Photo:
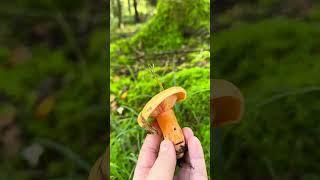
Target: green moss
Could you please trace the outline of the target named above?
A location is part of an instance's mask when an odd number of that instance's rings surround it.
[[[140,49],[149,49],[151,50],[156,49],[166,50],[171,49],[175,49],[179,47],[184,43],[185,39],[184,34],[188,32],[185,31],[193,32],[198,30],[202,28],[209,29],[209,25],[210,7],[208,0],[192,1],[193,0],[181,1],[163,0],[159,2],[157,8],[157,14],[145,25],[142,28],[131,40],[131,45],[136,46]]]
[[[122,177],[127,178],[132,176],[132,172],[134,168],[143,138],[145,137],[145,131],[137,124],[136,119],[138,114],[142,109],[144,104],[153,96],[159,92],[159,86],[150,73],[149,70],[143,70],[139,72],[136,80],[131,80],[127,78],[112,83],[111,93],[116,95],[116,101],[120,107],[126,107],[121,115],[115,111],[112,112],[111,125],[111,153],[111,176],[116,177]],[[173,72],[167,73],[159,78],[165,88],[173,86],[180,86],[186,89],[187,93],[187,99],[181,103],[175,105],[175,113],[182,127],[188,126],[192,128],[195,134],[200,140],[204,149],[205,153],[208,171],[209,171],[210,145],[210,134],[209,101],[210,97],[209,88],[209,68],[191,68]],[[123,88],[126,87],[128,91],[128,95],[125,99],[121,99],[119,93]],[[157,67],[153,70],[157,73],[163,72],[163,68]]]
[[[216,34],[214,47],[215,52],[213,56],[218,75],[235,83],[240,87],[244,94],[246,102],[246,113],[241,123],[225,127],[222,134],[223,149],[221,154],[215,154],[224,161],[222,165],[217,160],[217,177],[224,179],[233,179],[246,176],[258,179],[265,177],[271,179],[275,177],[282,179],[286,177],[302,177],[307,173],[317,172],[318,163],[313,163],[320,159],[320,153],[312,148],[319,141],[315,133],[320,127],[314,118],[320,113],[315,108],[320,106],[318,100],[320,95],[319,91],[299,93],[293,93],[302,88],[320,87],[318,72],[320,65],[318,61],[320,54],[318,50],[319,42],[316,38],[320,35],[317,25],[288,19],[275,19],[262,21],[256,24],[245,24],[229,30]],[[278,99],[274,96],[284,96]]]
[[[293,63],[297,63],[303,61],[307,64],[318,55],[316,50],[319,45],[319,41],[315,41],[314,37],[319,36],[319,31],[317,31],[317,27],[302,22],[283,19],[276,19],[274,20],[268,20],[252,25],[244,25],[232,30],[217,34],[215,41],[215,46],[213,47],[215,52],[213,57],[216,61],[217,70],[218,76],[222,74],[232,80],[241,84],[244,84],[256,80],[266,73],[275,72],[278,63],[289,65]]]
[[[208,48],[208,37],[199,34],[199,31],[204,31],[209,32],[210,2],[207,0],[194,1],[190,0],[184,1],[160,0],[158,4],[157,9],[157,13],[149,20],[144,24],[134,36],[127,39],[122,39],[112,43],[110,51],[112,61],[111,64],[115,71],[119,70],[119,66],[130,65],[137,63],[138,59],[135,59],[137,52],[144,53],[152,52],[152,53],[178,49],[185,46],[202,47]],[[153,64],[156,60],[152,59]]]
[[[319,9],[320,11],[320,6],[318,3],[316,6],[315,4],[309,12],[308,11],[307,19],[312,21],[317,22],[320,20],[320,13]]]
[[[112,43],[110,51],[111,57],[111,94],[115,96],[115,102],[111,116],[111,165],[111,179],[131,179],[142,142],[145,136],[145,131],[139,127],[136,121],[137,115],[142,109],[144,104],[160,91],[159,85],[146,66],[150,63],[156,66],[153,71],[160,76],[159,80],[163,83],[164,88],[168,88],[172,86],[180,86],[186,89],[188,98],[184,102],[180,103],[175,106],[175,112],[180,122],[182,127],[187,126],[191,127],[199,138],[203,145],[205,153],[208,171],[209,173],[209,159],[210,155],[209,150],[210,139],[209,102],[210,95],[209,90],[209,60],[210,54],[207,50],[199,53],[190,53],[187,55],[178,55],[177,59],[183,58],[180,63],[173,62],[172,59],[166,60],[162,58],[156,59],[158,57],[149,57],[135,58],[143,54],[151,54],[160,52],[192,48],[209,49],[209,37],[200,33],[203,32],[209,32],[210,2],[206,0],[195,1],[191,0],[159,0],[157,6],[156,13],[131,37],[126,39],[122,39]],[[120,114],[116,109],[120,107],[124,109]],[[128,93],[126,97],[122,96],[124,92]]]

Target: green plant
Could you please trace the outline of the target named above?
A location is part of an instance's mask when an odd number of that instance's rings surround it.
[[[111,175],[115,180],[115,177],[124,178],[132,177],[137,158],[143,139],[145,136],[145,131],[138,125],[136,120],[138,114],[142,108],[142,104],[145,104],[154,94],[154,93],[159,91],[159,85],[154,79],[153,75],[150,74],[149,70],[143,70],[138,73],[136,80],[130,80],[130,78],[124,78],[116,82],[112,82],[112,88],[111,93],[115,96],[115,100],[117,103],[117,108],[122,107],[124,110],[120,113],[115,109],[111,114],[111,140],[110,144],[111,150]],[[210,142],[210,131],[209,102],[210,95],[209,90],[209,68],[190,68],[175,72],[172,72],[160,77],[160,81],[163,83],[164,89],[176,85],[185,88],[187,92],[187,99],[180,104],[176,105],[175,110],[177,118],[183,120],[180,122],[182,127],[188,126],[192,128],[195,134],[200,140],[204,149],[208,171],[209,171],[210,154],[210,150],[209,146]],[[126,87],[127,96],[123,99],[121,97],[123,93],[118,93],[122,91],[123,87]],[[154,71],[158,72],[162,69],[155,67]]]

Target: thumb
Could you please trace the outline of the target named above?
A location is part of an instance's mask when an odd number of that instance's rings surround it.
[[[148,176],[148,180],[153,180],[164,179],[169,180],[173,179],[174,174],[175,170],[176,162],[176,156],[175,149],[172,142],[168,140],[165,140],[161,142],[161,143],[159,152],[158,157],[150,171]]]

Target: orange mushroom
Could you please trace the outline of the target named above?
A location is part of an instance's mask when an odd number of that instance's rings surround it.
[[[244,110],[244,100],[243,96],[238,88],[233,84],[232,83],[225,80],[219,79],[214,79],[211,81],[212,97],[211,106],[213,114],[213,127],[217,127],[222,126],[226,124],[239,122],[243,114]]]
[[[156,95],[145,105],[143,109],[140,113],[137,120],[140,126],[145,128],[149,130],[154,128],[146,121],[150,117],[156,119],[159,126],[165,139],[169,140],[173,142],[175,147],[177,159],[182,158],[184,154],[185,149],[186,149],[184,136],[182,130],[179,125],[176,118],[173,108],[176,102],[180,102],[186,98],[186,92],[183,88],[179,87],[172,87],[160,92]]]

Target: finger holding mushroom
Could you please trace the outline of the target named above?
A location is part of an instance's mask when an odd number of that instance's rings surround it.
[[[164,139],[172,141],[175,147],[177,160],[183,157],[186,148],[185,141],[181,127],[179,125],[173,110],[175,103],[182,101],[186,98],[186,92],[183,88],[179,87],[172,87],[160,92],[156,95],[145,105],[143,109],[140,113],[137,120],[140,126],[149,129],[150,124],[146,121],[149,118],[156,120],[162,132]]]

